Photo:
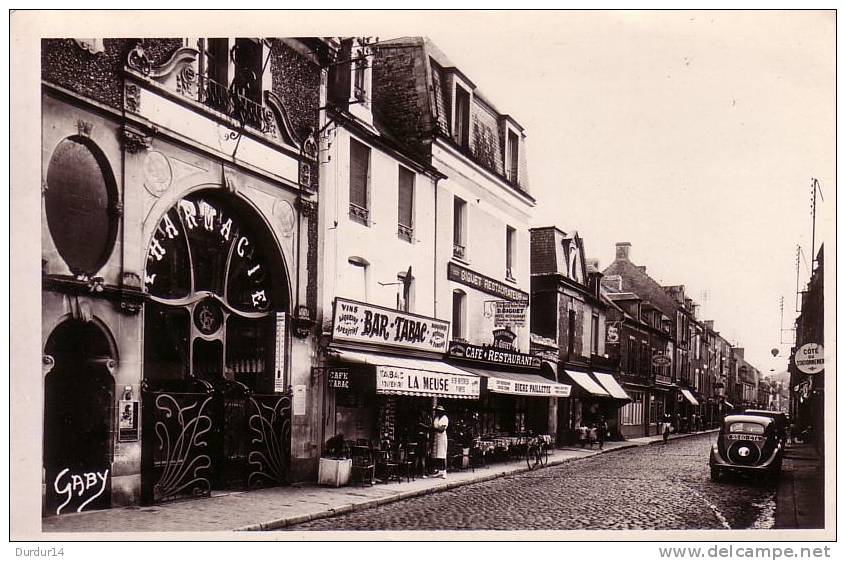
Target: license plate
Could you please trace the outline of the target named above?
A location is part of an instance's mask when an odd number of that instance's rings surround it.
[[[764,437],[755,435],[746,435],[734,434],[730,434],[726,436],[728,440],[737,441],[749,441],[760,442],[764,441]]]

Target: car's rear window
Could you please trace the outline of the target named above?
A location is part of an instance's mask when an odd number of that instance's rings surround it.
[[[734,423],[730,426],[729,430],[731,433],[735,433],[739,432],[753,434],[764,434],[764,426],[756,423],[748,422],[737,422],[739,423]]]

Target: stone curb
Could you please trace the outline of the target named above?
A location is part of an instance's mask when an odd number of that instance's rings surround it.
[[[234,529],[234,531],[268,531],[280,529],[298,524],[315,520],[328,518],[346,513],[360,511],[412,498],[428,495],[453,489],[472,484],[485,482],[507,476],[528,472],[530,468],[521,466],[511,470],[489,474],[476,478],[460,481],[453,481],[427,488],[410,491],[401,492],[394,495],[372,499],[319,512],[277,519]],[[630,443],[604,450],[597,450],[586,456],[563,458],[555,460],[550,460],[546,467],[555,466],[574,461],[578,461],[598,455],[646,445],[638,443]],[[675,437],[682,438],[703,433],[692,433]]]

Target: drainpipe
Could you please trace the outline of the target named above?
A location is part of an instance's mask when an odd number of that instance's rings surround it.
[[[435,177],[434,192],[434,249],[433,280],[433,299],[434,303],[433,312],[433,317],[438,317],[438,294],[437,289],[438,267],[438,193],[438,183],[441,179],[439,177]]]

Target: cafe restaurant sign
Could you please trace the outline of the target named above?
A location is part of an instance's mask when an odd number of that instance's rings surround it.
[[[376,369],[376,387],[377,393],[428,396],[436,395],[457,398],[478,399],[480,391],[480,378],[469,374],[466,376],[383,365],[378,365]]]
[[[519,302],[529,303],[529,294],[504,283],[480,274],[452,262],[449,262],[447,272],[448,279],[469,286],[478,290],[509,301]]]
[[[541,368],[541,358],[537,356],[505,350],[498,348],[486,346],[479,346],[453,341],[449,347],[449,357],[458,358],[478,362],[500,365],[515,366],[537,369]]]
[[[375,344],[412,350],[428,351],[442,353],[446,352],[450,326],[449,322],[346,299],[335,298],[332,339],[336,342]]]

